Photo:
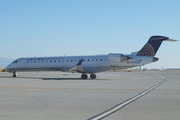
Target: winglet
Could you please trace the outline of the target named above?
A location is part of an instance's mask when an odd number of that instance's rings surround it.
[[[79,61],[76,66],[81,66],[83,59],[79,60]]]
[[[80,59],[82,60],[78,60],[80,61],[73,67],[69,69],[64,70],[67,72],[77,72],[81,73],[90,72],[85,70],[81,67],[81,66],[83,59]]]

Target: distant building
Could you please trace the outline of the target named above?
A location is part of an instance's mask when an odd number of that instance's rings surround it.
[[[148,68],[144,68],[141,70],[145,71],[146,70],[151,70]]]
[[[180,68],[168,68],[165,70],[180,70]]]

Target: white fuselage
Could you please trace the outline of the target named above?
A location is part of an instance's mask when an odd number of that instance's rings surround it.
[[[58,71],[71,72],[75,72],[82,73],[81,78],[83,79],[87,79],[88,77],[86,73],[91,73],[90,78],[95,80],[96,76],[94,73],[112,70],[117,70],[130,68],[139,66],[154,62],[155,62],[160,59],[154,57],[156,54],[160,46],[163,41],[176,41],[164,36],[151,36],[146,44],[139,51],[126,55],[124,55],[120,53],[110,53],[106,55],[83,56],[73,56],[65,57],[67,56],[51,57],[40,57],[24,58],[20,58],[16,60],[5,68],[8,72],[12,72],[13,74],[13,78],[17,76],[16,72],[19,71]]]
[[[122,60],[120,59],[121,55],[120,53],[116,54],[111,53],[107,55],[103,55],[85,56],[69,56],[49,57],[38,57],[24,58],[20,58],[16,60],[12,63],[6,67],[6,70],[11,72],[15,71],[63,71],[65,72],[74,67],[79,61],[79,60],[83,59],[81,66],[84,70],[85,71],[79,71],[77,72],[84,73],[93,73],[107,71],[112,70],[116,70],[130,68],[134,67],[139,66],[153,62],[153,57],[142,56],[132,55],[126,55],[132,59],[124,60]]]

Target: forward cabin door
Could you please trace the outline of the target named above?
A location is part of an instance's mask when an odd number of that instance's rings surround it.
[[[26,68],[26,59],[24,58],[22,58],[20,64],[20,68]]]

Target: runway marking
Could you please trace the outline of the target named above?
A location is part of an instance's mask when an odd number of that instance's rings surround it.
[[[107,89],[99,88],[101,89],[95,88],[97,89],[91,88],[46,88],[32,87],[14,87],[0,86],[0,88],[4,88],[17,89],[44,89],[59,90],[103,90],[101,91],[108,90],[112,91],[110,90],[115,91],[141,91],[146,89]],[[176,90],[166,89],[160,89],[155,91],[180,91],[180,90]]]
[[[33,87],[12,87],[4,86],[0,86],[0,88],[4,88],[17,89],[50,89],[54,90],[52,89],[61,90],[112,90],[116,91],[123,90],[132,91],[136,91],[145,90],[143,89],[106,89],[100,88],[102,89],[94,88],[96,89],[92,88],[47,88]]]
[[[157,73],[154,72],[152,73],[159,77],[163,79],[167,79],[166,78],[162,76],[157,74]]]
[[[170,75],[178,77],[180,77],[180,76],[176,75],[175,75],[171,73]]]
[[[168,81],[166,78],[165,80],[164,80],[148,89],[137,95],[119,104],[113,107],[108,110],[93,117],[88,119],[89,120],[99,120],[104,118],[119,110],[127,105],[143,96],[154,89]]]
[[[67,102],[55,107],[41,112],[28,117],[21,120],[27,120],[35,117],[50,111],[54,109],[56,109],[63,106],[78,100],[79,99],[80,99],[89,95],[90,94],[86,94],[86,95],[80,97],[73,100]]]
[[[4,86],[0,86],[0,88],[8,88],[12,89],[10,88],[15,89],[59,89],[57,90],[61,89],[59,90],[65,90],[74,89],[72,88],[48,88],[34,87],[18,87]]]
[[[77,100],[77,99],[73,100],[72,100],[63,104],[62,104],[59,106],[57,106],[53,108],[43,111],[39,113],[33,115],[29,117],[22,119],[23,120],[27,120],[40,115],[50,111],[54,109],[56,109],[60,107],[68,104],[73,102]]]
[[[21,96],[8,98],[0,99],[0,101],[4,101],[16,99],[24,98],[37,96],[49,94],[54,93],[56,93],[61,92],[66,90],[57,90],[59,91],[55,91],[43,93],[36,94],[28,95]]]
[[[96,90],[94,91],[99,90],[105,91],[103,90],[112,91],[141,91],[146,89],[107,89],[99,88],[101,89],[95,88],[97,89],[91,88],[46,88],[32,87],[12,87],[4,86],[0,86],[0,88],[4,88],[15,89],[43,89],[58,90]],[[161,89],[157,90],[154,91],[180,91],[180,90],[165,89]],[[1,102],[1,98],[0,100]]]

